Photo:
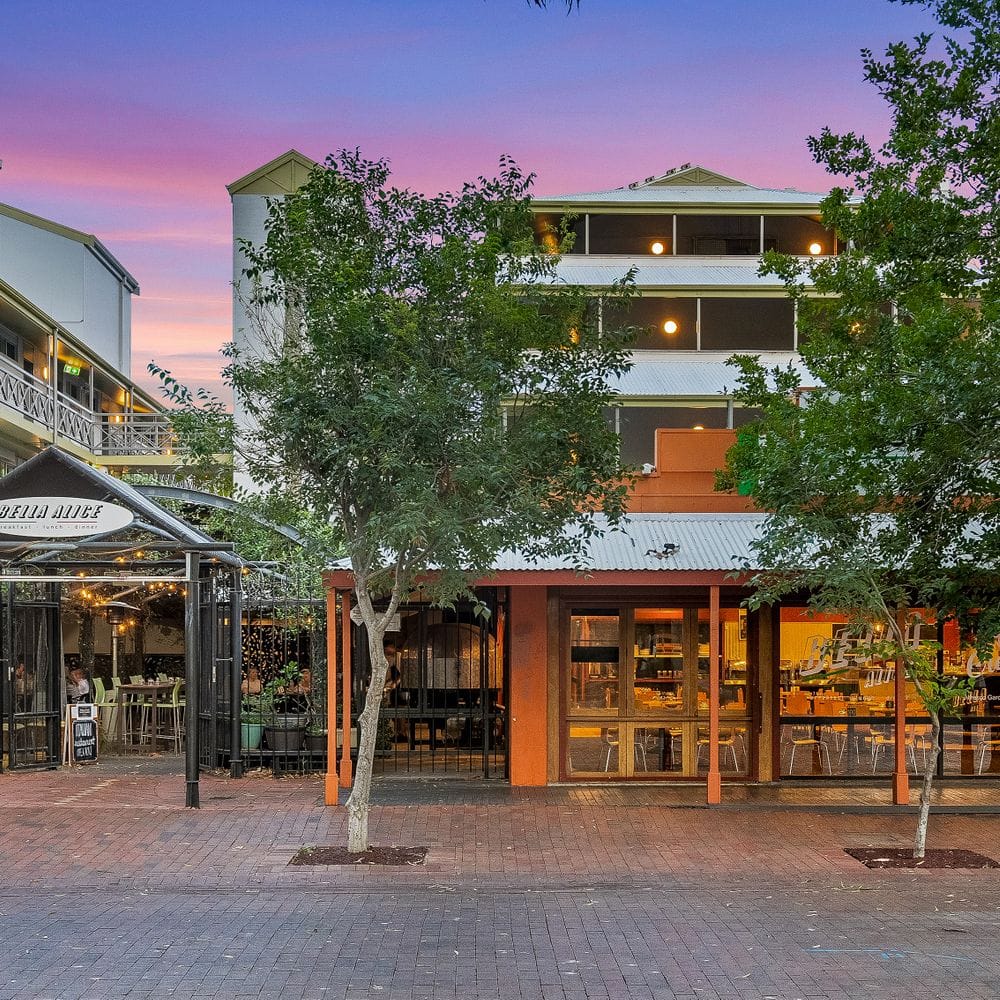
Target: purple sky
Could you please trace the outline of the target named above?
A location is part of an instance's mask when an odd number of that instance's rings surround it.
[[[548,12],[527,7],[523,0],[286,0],[100,3],[96,0],[4,0],[0,7],[4,56],[0,64],[0,200],[98,235],[141,282],[133,323],[133,375],[148,385],[145,366],[152,357],[186,381],[218,389],[219,346],[231,337],[231,217],[225,185],[293,146],[318,159],[336,148],[360,146],[367,156],[391,158],[397,183],[436,192],[493,169],[504,152],[537,174],[540,194],[618,186],[690,160],[760,185],[823,190],[830,182],[810,160],[803,137],[824,125],[882,136],[886,117],[878,95],[861,80],[860,47],[876,49],[932,26],[923,9],[874,0],[582,0],[580,11],[568,17],[558,0]]]

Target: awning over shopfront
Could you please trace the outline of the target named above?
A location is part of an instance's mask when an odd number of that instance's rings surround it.
[[[593,582],[645,585],[670,582],[680,584],[721,583],[736,574],[750,573],[758,568],[752,543],[760,537],[767,516],[762,514],[724,513],[696,514],[640,513],[626,516],[617,528],[605,527],[602,533],[589,541],[585,557],[577,562],[567,557],[532,560],[516,550],[502,553],[497,561],[495,573],[482,582],[486,585],[538,584],[569,585]],[[332,565],[327,576],[328,586],[347,590],[353,585],[349,560],[343,559]]]

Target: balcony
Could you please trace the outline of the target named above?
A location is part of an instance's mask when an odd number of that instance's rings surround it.
[[[62,439],[80,446],[95,457],[156,456],[170,457],[178,453],[178,443],[167,414],[145,413],[96,413],[48,383],[25,371],[5,357],[0,356],[0,406],[13,411],[27,423],[38,437],[48,440]]]
[[[178,439],[172,428],[167,414],[140,414],[116,415],[100,414],[100,440],[97,454],[110,457],[137,456],[176,456],[179,450]]]

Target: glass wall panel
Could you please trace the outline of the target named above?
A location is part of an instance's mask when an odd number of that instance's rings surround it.
[[[720,613],[722,624],[722,642],[721,713],[744,716],[748,715],[749,693],[748,683],[749,677],[747,655],[747,613],[745,609],[721,608]]]
[[[533,220],[536,240],[540,246],[557,253],[562,235],[563,218],[555,213],[540,213],[535,215]],[[585,221],[584,214],[579,214],[566,223],[568,230],[573,236],[573,243],[571,248],[566,252],[570,254],[585,254]]]
[[[570,619],[570,644],[571,678],[568,707],[571,714],[608,714],[617,713],[619,698],[620,638],[620,618],[617,612],[600,609],[573,609]]]
[[[942,770],[945,775],[984,775],[996,777],[1000,774],[1000,637],[995,639],[990,656],[981,657],[970,641],[963,642],[955,621],[945,622],[942,631],[942,669],[946,674],[968,679],[973,686],[963,694],[948,714],[942,734]]]
[[[802,256],[832,255],[836,252],[834,234],[821,225],[818,216],[780,216],[764,215],[764,226],[765,249],[773,249],[783,253]]]
[[[754,256],[760,254],[760,214],[747,215],[677,215],[677,253],[683,255],[703,255],[722,256],[727,255]]]
[[[693,779],[706,772],[708,763],[708,676],[710,619],[708,609],[648,607],[617,609],[575,607],[568,616],[570,639],[566,678],[568,717],[563,724],[564,773],[569,776],[639,778],[672,776]],[[748,775],[751,768],[749,696],[745,616],[736,607],[721,610],[718,640],[722,659],[720,761],[723,775]]]
[[[762,418],[764,411],[757,409],[736,404],[733,409],[733,424],[734,428],[739,428]]]
[[[590,213],[590,254],[619,254],[665,256],[672,254],[673,215],[640,215],[598,214]]]
[[[567,725],[567,752],[566,769],[569,776],[590,776],[613,777],[619,775],[621,762],[619,752],[621,728],[617,725],[603,726],[597,723],[581,722]]]
[[[683,773],[684,727],[679,723],[671,725],[652,725],[635,726],[632,731],[632,739],[634,762],[633,773],[637,775],[662,776],[679,775]]]
[[[637,609],[635,615],[635,636],[634,647],[635,671],[633,691],[637,714],[684,714],[684,688],[685,662],[683,610],[677,609]]]
[[[792,350],[794,345],[794,310],[792,302],[786,298],[702,298],[701,303],[701,350]]]
[[[697,298],[644,296],[630,302],[620,315],[615,316],[615,325],[634,326],[641,330],[633,346],[637,350],[695,350],[697,346]]]
[[[887,776],[894,770],[895,744],[895,663],[872,659],[866,652],[872,636],[857,636],[836,615],[814,615],[804,608],[781,608],[780,649],[781,774],[787,776]],[[906,682],[906,720],[904,753],[910,773],[921,772],[928,748],[929,723],[915,688]],[[913,634],[921,642],[919,627]]]
[[[749,764],[749,727],[745,725],[736,725],[724,724],[720,727],[719,748],[719,767],[723,777],[744,776],[748,774]],[[709,727],[703,724],[696,728],[696,753],[697,773],[699,777],[707,776],[709,769]]]

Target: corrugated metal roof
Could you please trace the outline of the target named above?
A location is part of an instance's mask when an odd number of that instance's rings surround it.
[[[589,543],[587,556],[582,565],[589,571],[725,571],[755,568],[751,544],[760,534],[766,515],[760,514],[633,514],[626,517],[621,530],[609,530]],[[571,560],[551,559],[532,563],[516,552],[501,554],[496,566],[496,571],[555,571],[575,568]],[[671,545],[678,546],[671,555],[664,554],[664,548]]]
[[[785,189],[770,189],[730,185],[669,185],[629,187],[590,192],[542,196],[534,199],[535,208],[544,208],[566,204],[625,204],[663,207],[675,204],[689,207],[693,205],[748,206],[804,206],[817,209],[826,194]]]
[[[693,352],[664,352],[635,352],[632,368],[610,384],[611,388],[622,397],[702,397],[731,394],[737,379],[737,371],[724,362],[730,353],[701,354]],[[771,352],[758,355],[766,366],[782,366],[792,363],[801,374],[803,387],[814,385],[816,380],[810,375],[797,354]]]
[[[605,530],[603,536],[590,540],[586,557],[578,567],[590,572],[613,571],[736,571],[757,568],[750,544],[759,537],[767,514],[690,514],[640,513],[627,515],[619,529]],[[577,569],[572,560],[561,558],[531,562],[517,551],[500,553],[494,568],[496,572],[527,571],[550,572]],[[332,563],[330,569],[351,571],[350,560],[345,558]],[[664,550],[671,545],[676,547],[669,556]]]
[[[556,281],[579,285],[603,287],[622,279],[631,266],[635,268],[635,283],[638,288],[655,287],[703,289],[744,287],[756,290],[774,290],[784,295],[784,284],[774,275],[762,276],[758,274],[759,258],[745,258],[737,263],[707,262],[703,259],[693,258],[665,260],[626,256],[610,258],[602,256],[566,255],[555,266]]]

